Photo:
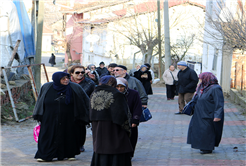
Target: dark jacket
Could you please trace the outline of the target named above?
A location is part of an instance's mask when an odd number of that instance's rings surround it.
[[[142,105],[140,97],[138,92],[132,89],[129,89],[128,87],[126,98],[127,96],[127,100],[130,111],[132,115],[132,119],[131,123],[137,124],[138,126],[139,122],[142,112]]]
[[[74,91],[76,96],[74,96],[74,99],[76,99],[74,103],[74,113],[75,119],[83,121],[85,123],[89,123],[89,98],[87,94],[85,92],[78,84],[71,82],[70,83],[71,89]],[[46,94],[53,84],[53,82],[50,82],[46,83],[42,86],[33,112],[33,116],[34,120],[38,120],[39,122],[40,118],[42,118],[44,110],[44,102]]]
[[[108,71],[105,73],[100,75],[100,78],[104,76],[110,75],[110,72]]]
[[[214,150],[214,147],[218,147],[221,140],[223,128],[224,118],[224,98],[222,90],[220,86],[218,85],[213,85],[210,87],[208,87],[208,90],[204,90],[202,96],[198,97],[196,105],[195,104],[194,114],[190,122],[188,133],[187,144],[191,144],[192,148],[198,149],[209,150]],[[218,122],[213,122],[214,117],[215,118],[219,118],[222,120]]]
[[[90,119],[92,122],[93,149],[95,153],[104,154],[117,154],[128,153],[133,151],[130,140],[129,135],[131,131],[130,128],[130,114],[127,102],[125,95],[119,92],[116,88],[106,85],[98,85],[95,89],[90,98]]]
[[[140,81],[141,81],[144,87],[147,94],[148,95],[149,95],[153,94],[151,85],[150,81],[152,81],[152,77],[150,72],[147,70],[143,72],[140,70],[134,72],[134,77],[138,79]],[[142,78],[141,76],[143,75],[147,75],[147,78]]]
[[[96,70],[98,73],[100,77],[101,75],[107,73],[107,71],[108,71],[106,67],[102,67],[104,68],[97,67]]]
[[[198,77],[196,73],[192,68],[191,70],[188,66],[186,69],[182,71],[181,69],[178,73],[178,79],[179,93],[194,93],[196,90],[197,85],[198,81]]]
[[[49,63],[55,65],[56,64],[55,60],[56,58],[54,54],[52,53],[51,57],[49,59]]]
[[[94,81],[93,81],[89,78],[85,77],[85,79],[78,84],[82,87],[89,97],[90,97],[91,93],[94,91],[95,85]]]
[[[124,78],[128,81],[128,86],[130,89],[134,89],[134,90],[138,91],[139,95],[141,99],[142,105],[147,105],[148,101],[148,97],[142,84],[139,80],[134,77],[132,77],[127,74],[126,75]]]

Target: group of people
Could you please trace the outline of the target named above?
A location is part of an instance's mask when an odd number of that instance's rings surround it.
[[[163,75],[163,79],[166,85],[167,100],[174,100],[174,97],[177,93],[178,95],[179,112],[175,113],[177,115],[182,115],[183,110],[186,104],[190,102],[193,98],[196,102],[194,109],[194,113],[191,119],[189,127],[188,134],[187,143],[191,144],[191,148],[200,149],[201,154],[208,154],[213,152],[214,148],[218,146],[221,140],[223,128],[224,118],[224,99],[222,89],[220,85],[218,85],[218,81],[215,75],[210,72],[206,72],[202,73],[198,77],[195,71],[187,66],[187,64],[185,61],[181,61],[176,64],[179,70],[175,69],[174,65],[170,65],[169,69],[166,70]]]
[[[74,65],[62,72],[55,72],[52,77],[53,82],[48,82],[42,86],[34,109],[33,118],[41,123],[41,127],[38,142],[38,149],[34,157],[40,162],[45,161],[51,161],[55,158],[62,160],[66,159],[71,160],[76,160],[75,156],[85,151],[84,144],[86,140],[86,127],[91,124],[93,139],[93,148],[94,152],[91,163],[92,166],[107,165],[122,165],[126,166],[131,165],[131,158],[133,157],[138,137],[138,127],[143,108],[147,107],[149,90],[152,94],[151,86],[149,81],[149,87],[145,84],[147,79],[151,80],[152,78],[148,72],[148,67],[143,65],[141,72],[134,77],[127,75],[127,66],[110,63],[106,69],[103,62],[101,62],[98,68],[92,64],[86,67],[79,65]]]
[[[62,72],[55,72],[52,77],[53,82],[46,83],[42,86],[34,109],[33,118],[41,123],[41,128],[38,141],[38,148],[35,157],[38,161],[52,161],[55,157],[59,160],[76,160],[75,156],[84,151],[84,144],[86,140],[86,127],[91,124],[92,128],[93,144],[93,154],[91,166],[116,166],[130,166],[137,142],[138,136],[138,127],[143,108],[147,107],[148,101],[148,95],[153,94],[151,86],[154,77],[151,73],[150,64],[145,64],[127,73],[127,66],[112,63],[105,67],[105,63],[101,62],[98,68],[93,64],[87,66],[75,65]],[[200,149],[202,154],[212,153],[215,146],[218,146],[222,135],[224,114],[223,109],[224,100],[222,91],[217,79],[212,73],[203,73],[197,76],[196,72],[187,66],[186,62],[182,61],[177,63],[179,71],[172,65],[163,75],[167,90],[167,100],[173,100],[176,93],[178,93],[179,112],[175,114],[181,114],[185,104],[195,97],[198,98],[194,113],[189,126],[187,143],[192,145],[192,148]],[[200,83],[197,85],[199,79]]]

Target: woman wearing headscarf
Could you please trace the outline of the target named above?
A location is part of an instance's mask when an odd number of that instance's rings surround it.
[[[92,121],[93,149],[94,151],[91,166],[131,166],[131,162],[130,153],[133,151],[130,140],[130,131],[131,133],[130,124],[130,120],[131,116],[126,99],[125,95],[119,92],[116,88],[117,83],[115,77],[111,76],[105,76],[100,79],[99,84],[95,89],[90,98],[90,120]]]
[[[137,91],[136,91],[132,89],[128,88],[128,83],[126,79],[119,77],[117,79],[117,84],[116,88],[127,97],[127,100],[130,111],[132,115],[131,122],[131,138],[130,136],[132,146],[134,151],[131,153],[131,157],[134,157],[134,153],[137,142],[138,136],[138,128],[139,122],[142,112],[142,106],[141,99]]]
[[[142,65],[138,71],[134,72],[134,77],[135,77],[142,82],[143,85],[147,94],[147,95],[151,95],[153,94],[151,84],[152,78],[151,74],[148,70],[148,67],[146,65]]]
[[[61,161],[66,158],[69,160],[75,160],[75,155],[80,154],[80,146],[82,138],[80,132],[81,125],[88,124],[89,120],[89,98],[82,88],[79,85],[69,81],[69,74],[62,72],[57,72],[52,75],[53,82],[49,82],[43,85],[41,88],[36,105],[35,106],[33,116],[34,120],[41,122],[41,127],[38,140],[38,149],[36,153],[35,158],[39,161],[52,161],[54,157]]]
[[[218,81],[216,77],[212,73],[208,72],[205,72],[199,75],[200,84],[198,86],[194,97],[197,97],[197,102],[194,109],[194,114],[190,122],[188,133],[187,144],[191,144],[191,148],[200,149],[201,154],[205,154],[212,153],[214,147],[218,147],[221,140],[223,128],[224,116],[224,99],[222,89],[220,85],[218,85]]]

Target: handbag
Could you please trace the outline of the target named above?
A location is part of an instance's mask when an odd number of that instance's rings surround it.
[[[182,112],[182,113],[190,116],[194,114],[194,110],[195,106],[196,103],[198,98],[197,95],[195,95],[190,102],[187,103],[184,108]]]
[[[152,117],[152,116],[148,108],[146,107],[147,108],[142,107],[142,113],[140,118],[140,122],[145,122],[151,119]]]
[[[176,88],[175,90],[175,94],[177,97],[178,93],[178,89],[179,89],[178,85],[178,81],[174,79],[174,77],[172,73],[172,72],[169,73],[172,75],[173,81],[173,86],[174,84]]]
[[[34,127],[33,132],[33,136],[36,143],[38,143],[38,139],[40,131],[40,129],[41,125],[39,123]]]

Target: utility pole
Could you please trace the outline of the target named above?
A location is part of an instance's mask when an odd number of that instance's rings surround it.
[[[42,46],[42,40],[43,26],[44,10],[44,2],[43,0],[39,0],[38,3],[38,10],[37,27],[37,38],[36,49],[35,64],[40,64],[41,62]],[[38,92],[40,91],[41,85],[41,65],[35,67],[35,76],[34,74],[36,86]]]
[[[165,0],[164,3],[164,24],[165,40],[165,70],[168,69],[171,64],[170,46],[170,40],[169,25],[169,11],[168,0]]]
[[[161,47],[161,26],[160,21],[161,23],[160,10],[160,0],[157,0],[157,4],[158,10],[157,14],[158,16],[158,46],[159,60],[159,79],[163,78],[161,77],[162,73],[162,62]],[[152,58],[154,58],[153,56]]]

